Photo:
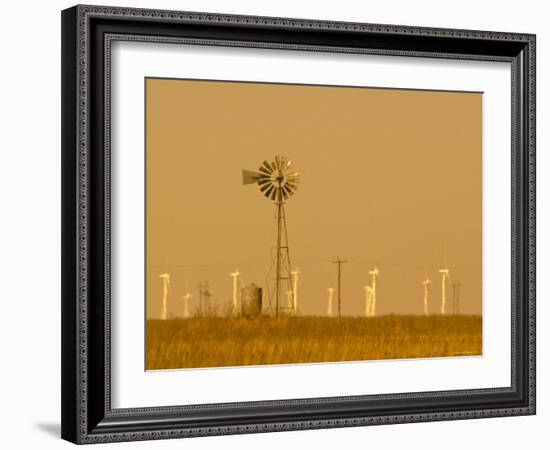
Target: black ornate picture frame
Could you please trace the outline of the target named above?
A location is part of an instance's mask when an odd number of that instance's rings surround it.
[[[245,16],[91,6],[76,6],[62,12],[62,438],[78,444],[323,428],[535,414],[535,35],[525,34]],[[512,293],[511,386],[483,389],[315,398],[119,409],[111,407],[110,236],[110,50],[112,42],[117,40],[245,47],[268,49],[406,56],[414,58],[442,58],[458,60],[504,61],[511,63],[512,197],[511,221],[512,225]]]

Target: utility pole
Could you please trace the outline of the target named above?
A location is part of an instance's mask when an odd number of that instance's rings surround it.
[[[199,294],[198,313],[199,318],[201,315],[202,317],[202,312],[203,294],[203,289],[204,287],[202,282],[198,284]]]
[[[337,260],[332,262],[338,265],[338,318],[341,319],[341,265],[347,263],[347,260],[341,260],[339,257]]]
[[[203,306],[206,306],[207,309],[209,305],[209,298],[212,294],[212,293],[209,289],[208,285],[208,281],[204,281],[204,283],[199,283],[198,287],[199,291],[199,316],[202,316],[204,312],[203,310]],[[207,305],[203,305],[204,302]]]
[[[208,281],[204,281],[204,290],[205,306],[206,304],[205,310],[206,308],[205,314],[208,315],[211,313],[210,300],[212,293],[209,288],[208,285]]]

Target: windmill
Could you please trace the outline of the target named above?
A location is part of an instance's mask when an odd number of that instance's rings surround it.
[[[184,305],[183,310],[183,317],[185,318],[189,318],[189,300],[190,300],[192,296],[188,291],[182,298],[184,303],[182,304]]]
[[[379,272],[376,266],[375,266],[373,270],[369,271],[369,275],[371,275],[371,292],[372,297],[371,308],[371,316],[375,316],[376,312],[376,281],[377,277],[379,274]]]
[[[333,304],[333,300],[334,288],[329,288],[327,289],[328,293],[328,309],[327,313],[328,317],[332,317],[333,313],[332,309]]]
[[[170,274],[168,273],[164,273],[160,275],[160,277],[163,281],[163,290],[162,311],[162,320],[166,320],[168,316],[167,310],[168,294],[168,290],[170,282]]]
[[[276,156],[273,162],[263,161],[257,172],[248,170],[242,170],[242,185],[253,184],[258,184],[261,192],[269,199],[275,201],[277,228],[276,251],[276,273],[275,296],[275,313],[278,318],[281,307],[281,298],[284,292],[292,289],[292,281],[286,221],[284,204],[294,193],[298,187],[300,179],[299,173],[291,171],[292,161],[283,156]]]
[[[442,277],[441,282],[442,282],[441,287],[441,309],[440,311],[441,315],[445,315],[446,299],[446,287],[447,281],[449,277],[449,272],[448,268],[444,268],[446,269],[440,269],[439,272],[440,273]]]
[[[428,301],[429,287],[431,283],[431,281],[427,276],[421,284],[423,285],[424,289],[424,315],[427,316],[428,314]]]
[[[234,270],[236,271],[229,274],[233,279],[233,284],[232,305],[232,310],[231,314],[234,316],[238,316],[238,281],[240,274],[238,270],[238,269]]]

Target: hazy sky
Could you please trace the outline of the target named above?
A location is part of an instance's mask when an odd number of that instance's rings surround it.
[[[242,284],[253,282],[265,288],[274,275],[270,254],[276,240],[275,205],[261,194],[257,185],[241,185],[241,169],[257,170],[261,162],[282,154],[293,160],[302,180],[297,193],[285,204],[292,265],[300,270],[299,307],[302,314],[327,314],[327,288],[337,286],[336,257],[349,260],[343,267],[342,315],[359,315],[364,313],[364,286],[371,284],[368,272],[376,264],[380,272],[377,282],[377,314],[423,314],[423,277],[431,278],[430,311],[438,312],[441,296],[441,277],[436,271],[444,266],[446,253],[450,276],[447,299],[449,312],[452,295],[451,283],[460,282],[460,312],[481,314],[482,246],[482,94],[402,90],[148,79],[146,83],[147,227],[147,316],[159,318],[162,295],[161,273],[170,272],[169,311],[180,316],[183,306],[181,298],[189,289],[193,311],[198,299],[198,283],[207,280],[213,291],[212,302],[223,309],[232,296],[232,280],[229,273],[239,268]]]

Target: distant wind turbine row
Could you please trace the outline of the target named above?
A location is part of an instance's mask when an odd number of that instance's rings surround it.
[[[376,312],[377,298],[376,294],[377,284],[377,279],[380,272],[376,266],[368,272],[371,278],[371,284],[364,287],[365,293],[365,304],[364,317],[372,317],[376,316]],[[291,272],[292,278],[292,290],[287,291],[287,299],[289,307],[293,315],[298,315],[298,283],[300,271],[296,270]],[[239,301],[239,282],[241,274],[237,268],[234,272],[228,273],[232,280],[232,291],[231,314],[234,317],[239,315],[240,308]],[[446,315],[446,298],[447,286],[450,276],[450,270],[446,267],[437,271],[441,276],[441,292],[440,315]],[[162,320],[168,319],[168,297],[170,282],[170,273],[163,273],[159,276],[163,281],[163,290],[161,316]],[[423,307],[424,315],[429,315],[429,294],[432,281],[426,276],[421,283],[424,292],[423,301]],[[334,313],[333,305],[334,297],[334,288],[331,287],[327,289],[328,295],[328,300],[327,317],[333,317]],[[183,318],[190,318],[189,306],[189,302],[192,296],[188,291],[183,297]]]

